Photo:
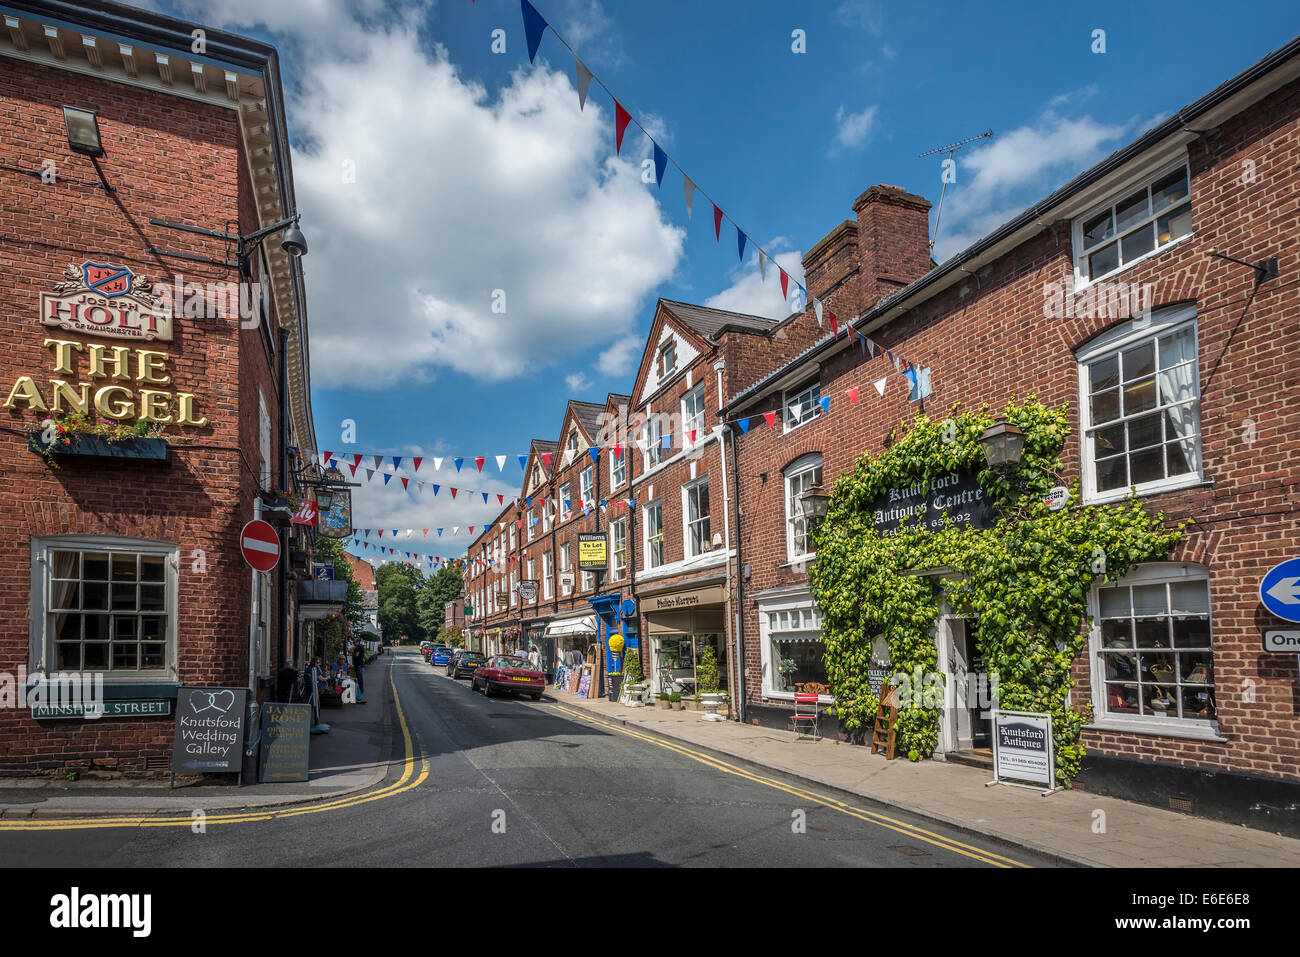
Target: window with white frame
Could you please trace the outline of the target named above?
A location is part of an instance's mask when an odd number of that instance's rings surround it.
[[[548,600],[552,598],[554,594],[553,567],[551,552],[544,552],[542,559],[543,583],[543,597]]]
[[[788,560],[807,559],[812,555],[809,537],[808,517],[802,497],[808,490],[822,485],[822,457],[818,452],[801,457],[790,465],[785,472],[787,547]]]
[[[271,420],[263,393],[259,388],[258,399],[259,447],[261,462],[260,484],[263,489],[269,488],[272,480],[272,429]]]
[[[577,453],[579,439],[578,432],[575,426],[570,432],[566,441],[566,452],[570,454],[570,458]]]
[[[517,547],[516,530],[515,524],[511,523],[509,527],[509,548],[512,552]]]
[[[621,580],[627,572],[628,558],[627,518],[620,518],[610,523],[610,550],[611,580],[616,581]]]
[[[545,498],[541,506],[543,534],[549,533],[552,527],[553,518],[552,503],[549,498]]]
[[[790,698],[797,693],[815,693],[829,698],[831,693],[825,665],[821,613],[809,598],[759,605],[760,643],[763,668],[763,691],[766,696]]]
[[[664,542],[662,501],[655,501],[643,506],[643,522],[645,537],[645,546],[646,568],[651,569],[656,568],[664,564]]]
[[[535,582],[535,561],[531,558],[527,560],[526,567],[527,580]],[[536,591],[534,588],[534,596],[530,603],[536,603]]]
[[[1135,261],[1192,233],[1192,206],[1190,202],[1189,172],[1185,159],[1175,167],[1121,192],[1106,204],[1075,220],[1073,225],[1076,275],[1079,282],[1090,282],[1116,272]]]
[[[526,532],[526,537],[527,541],[532,541],[535,534],[535,518],[531,507],[525,516]]]
[[[662,421],[659,415],[647,410],[647,419],[642,431],[643,443],[644,468],[648,469],[658,464],[662,457]]]
[[[682,440],[683,444],[699,442],[703,437],[705,425],[704,394],[704,385],[701,383],[685,393],[681,401],[682,419]],[[694,439],[690,438],[694,432]]]
[[[1085,497],[1091,501],[1125,497],[1132,486],[1139,492],[1154,492],[1195,484],[1201,480],[1199,371],[1195,307],[1177,307],[1156,312],[1148,320],[1134,319],[1108,332],[1079,351]]]
[[[534,462],[532,489],[535,490],[543,483],[543,473],[540,463]]]
[[[589,571],[581,571],[581,586],[582,590],[587,591],[594,589],[594,573]]]
[[[560,487],[559,496],[560,518],[561,522],[566,521],[572,516],[571,486],[568,482]]]
[[[660,345],[658,352],[658,377],[661,381],[676,370],[676,361],[675,340],[670,337]]]
[[[43,665],[48,670],[102,672],[107,680],[174,677],[176,668],[177,546],[119,538],[59,537],[33,540],[31,633],[40,637],[43,658],[32,666]]]
[[[820,415],[823,410],[820,400],[821,396],[819,379],[814,379],[784,393],[784,431],[787,432]]]
[[[611,491],[620,488],[627,481],[627,462],[625,449],[612,449],[610,455],[610,485]]]
[[[711,549],[710,528],[710,513],[708,479],[705,478],[683,488],[683,512],[686,520],[684,524],[685,542],[685,553],[687,558],[699,556]]]
[[[1217,716],[1208,573],[1202,566],[1155,563],[1137,568],[1118,583],[1094,587],[1093,676],[1095,710],[1099,719],[1210,722]]]
[[[563,583],[563,576],[572,570],[569,544],[566,543],[559,546],[559,570],[561,574],[561,596],[569,596],[573,591],[572,586]]]
[[[518,575],[517,571],[511,571],[509,578],[509,603],[512,607],[516,605],[518,598]]]
[[[580,492],[582,501],[587,508],[592,507],[594,496],[594,466],[588,466],[581,471],[580,480]]]

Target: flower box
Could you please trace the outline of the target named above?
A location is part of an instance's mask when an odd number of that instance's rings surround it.
[[[135,436],[111,441],[103,436],[88,433],[68,432],[63,437],[68,442],[45,443],[38,434],[29,434],[29,450],[42,455],[51,454],[60,456],[99,457],[160,461],[165,461],[167,456],[167,440],[160,437]]]

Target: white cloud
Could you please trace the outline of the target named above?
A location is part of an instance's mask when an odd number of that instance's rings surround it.
[[[871,132],[878,112],[878,106],[872,105],[857,113],[848,113],[843,106],[839,107],[835,116],[836,130],[833,142],[832,153],[842,148],[851,148],[860,146]]]
[[[792,297],[788,300],[782,300],[778,268],[784,268],[792,280],[802,283],[804,279],[801,251],[792,250],[773,254],[777,265],[768,264],[766,282],[762,280],[756,255],[750,257],[745,266],[736,276],[730,286],[704,301],[705,306],[774,319],[784,319],[792,312],[796,295],[801,295],[792,282],[788,287]]]
[[[880,35],[884,28],[883,14],[876,0],[845,0],[838,8],[836,12],[837,18],[842,25],[859,28],[872,35]]]
[[[941,263],[1025,209],[1027,202],[1035,202],[1112,151],[1141,124],[1136,119],[1120,124],[1099,122],[1090,116],[1066,117],[1048,108],[1033,122],[998,135],[994,140],[956,154],[957,183],[949,186],[934,256]],[[1062,105],[1091,95],[1091,88],[1086,87],[1054,98],[1051,104]]]
[[[565,382],[567,387],[570,392],[575,394],[584,392],[592,386],[592,381],[585,373],[579,372],[569,374],[565,378]]]
[[[624,376],[633,370],[643,351],[644,339],[633,329],[626,334],[618,338],[601,353],[596,364],[597,371],[604,376],[615,377]]]
[[[443,48],[422,48],[413,18],[390,18],[377,28],[349,18],[354,2],[319,0],[286,12],[285,5],[239,0],[224,7],[226,25],[268,24],[303,49],[294,62],[299,81],[287,107],[295,152],[295,194],[312,251],[305,259],[314,380],[377,387],[449,368],[491,381],[562,362],[577,341],[596,346],[633,331],[637,304],[671,276],[682,254],[684,231],[666,220],[653,191],[641,183],[638,163],[612,158],[609,111],[592,99],[580,113],[566,54],[560,72],[543,64],[518,69],[497,97],[460,75]],[[355,163],[356,183],[343,183],[344,162]],[[505,313],[493,312],[495,290],[504,292]],[[383,9],[378,0],[361,0],[367,14]],[[204,9],[209,20],[223,12]]]

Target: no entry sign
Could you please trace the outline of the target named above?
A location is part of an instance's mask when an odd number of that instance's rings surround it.
[[[253,520],[246,524],[241,533],[241,550],[244,558],[251,567],[259,571],[269,571],[277,564],[280,553],[280,545],[278,536],[274,528],[269,523],[259,520]]]

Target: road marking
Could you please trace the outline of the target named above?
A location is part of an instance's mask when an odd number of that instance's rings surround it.
[[[724,773],[731,774],[824,806],[863,821],[874,824],[966,857],[1001,868],[1021,867],[1026,869],[1031,865],[939,834],[886,815],[849,805],[836,799],[758,775],[705,754],[664,739],[602,720],[556,703],[556,710],[613,731],[630,736],[681,754]]]
[[[231,824],[261,822],[344,809],[394,796],[419,787],[429,776],[429,763],[427,757],[421,757],[421,771],[415,776],[416,758],[412,739],[390,667],[390,683],[402,733],[405,751],[402,774],[396,782],[372,792],[365,792],[334,799],[323,799],[318,803],[257,811],[228,813],[205,813],[205,824]],[[47,831],[100,829],[134,827],[190,827],[195,820],[188,814],[181,817],[165,817],[159,816],[137,817],[0,819],[0,831]]]

